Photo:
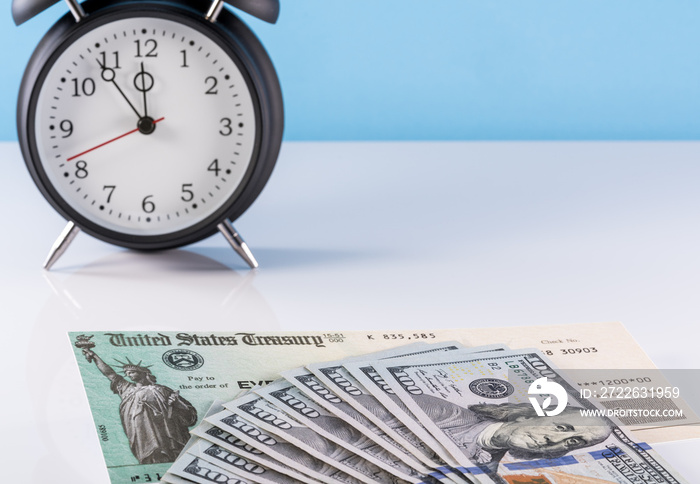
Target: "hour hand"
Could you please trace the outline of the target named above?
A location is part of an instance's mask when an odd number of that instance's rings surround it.
[[[97,62],[101,69],[101,76],[104,81],[112,83],[116,88],[121,95],[131,108],[139,119],[143,118],[119,86],[116,81],[116,74],[115,70],[109,67],[97,60]]]

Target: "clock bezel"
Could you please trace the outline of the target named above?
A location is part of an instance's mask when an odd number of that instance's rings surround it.
[[[77,24],[69,14],[65,16],[52,27],[39,44],[28,64],[21,86],[18,101],[18,131],[21,151],[31,175],[42,194],[61,215],[72,221],[85,232],[107,242],[132,249],[157,250],[173,248],[193,243],[217,233],[217,226],[225,220],[234,221],[252,204],[264,187],[276,163],[283,131],[283,108],[281,91],[276,73],[267,53],[256,37],[238,17],[224,9],[215,24],[205,21],[201,3],[193,0],[172,1],[153,0],[146,2],[125,1],[116,3],[103,0],[93,0],[83,4],[89,16]],[[184,229],[160,235],[135,235],[109,229],[83,216],[61,197],[44,171],[37,149],[35,127],[36,106],[44,80],[55,60],[78,38],[98,27],[115,20],[134,17],[161,18],[179,22],[197,30],[221,47],[236,64],[245,78],[253,100],[256,120],[256,139],[250,164],[241,182],[232,195],[215,211],[203,219]]]

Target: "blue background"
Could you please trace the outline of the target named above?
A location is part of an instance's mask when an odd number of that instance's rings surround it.
[[[280,21],[272,26],[242,14],[264,43],[276,65],[286,98],[286,140],[581,140],[698,139],[700,100],[700,2],[688,0],[426,0],[283,0]],[[16,140],[15,100],[24,66],[43,33],[68,10],[63,1],[20,27],[13,26],[8,0],[0,22],[3,74],[0,83],[0,140]]]

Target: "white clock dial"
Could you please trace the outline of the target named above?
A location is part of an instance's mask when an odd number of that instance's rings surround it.
[[[50,67],[40,86],[33,122],[37,154],[47,178],[63,200],[85,219],[109,230],[139,236],[157,236],[187,229],[211,216],[235,196],[240,185],[245,182],[256,148],[257,112],[248,82],[237,63],[219,44],[197,29],[172,20],[150,17],[118,19],[94,28],[64,49]]]

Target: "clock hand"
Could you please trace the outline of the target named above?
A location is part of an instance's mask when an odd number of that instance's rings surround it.
[[[71,161],[86,154],[104,146],[125,137],[141,130],[140,128],[136,128],[120,135],[107,141],[93,147],[80,153],[69,158],[65,161]],[[159,118],[159,119],[152,121],[153,126],[154,125],[164,120],[164,117]]]
[[[139,119],[142,117],[119,86],[115,80],[116,76],[116,72],[111,68],[107,67],[106,64],[104,65],[97,59],[98,64],[102,70],[101,75],[102,79],[113,84],[121,95],[126,101],[135,113]]]
[[[146,93],[152,89],[154,85],[154,80],[153,76],[149,73],[145,71],[144,64],[145,63],[141,62],[141,71],[135,76],[134,81],[134,85],[137,90],[143,93],[144,117],[148,117],[147,104],[147,98]]]

